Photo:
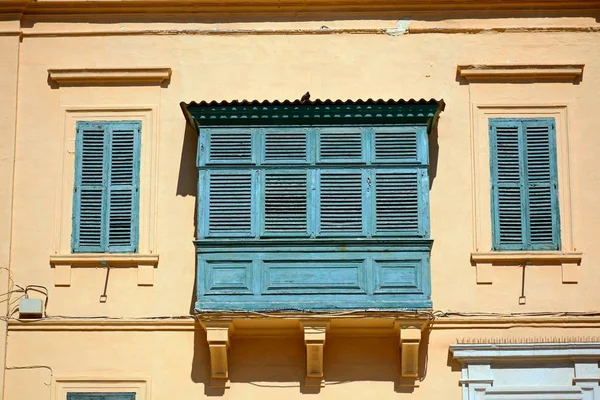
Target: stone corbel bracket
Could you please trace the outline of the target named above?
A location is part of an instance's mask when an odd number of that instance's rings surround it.
[[[309,386],[324,387],[324,363],[323,359],[324,353],[324,349],[326,338],[326,333],[329,326],[329,321],[307,321],[301,323],[304,335],[304,339],[306,348],[306,374],[305,385]]]
[[[229,320],[222,320],[220,321],[199,321],[206,332],[210,355],[211,377],[210,386],[214,388],[229,388],[229,372],[228,361],[229,339],[233,329],[233,323]]]
[[[397,323],[399,327],[400,339],[399,343],[400,347],[401,365],[401,381],[409,379],[415,380],[419,378],[419,372],[420,368],[419,364],[420,352],[420,347],[423,330],[425,327],[425,323],[421,324],[408,324],[402,321],[398,321]]]
[[[169,81],[172,73],[171,68],[96,68],[92,69],[86,68],[81,68],[77,69],[48,69],[48,80],[59,86],[64,85],[112,84],[127,84],[138,83],[159,85]]]

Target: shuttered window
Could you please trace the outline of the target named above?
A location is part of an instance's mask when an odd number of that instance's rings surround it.
[[[77,126],[73,224],[72,252],[137,252],[139,187],[140,122],[127,121],[125,122],[78,122]]]
[[[555,119],[500,119],[490,119],[493,240],[494,250],[560,250],[560,233],[555,134]]]
[[[76,392],[68,392],[67,395],[67,400],[136,400],[136,393],[132,392],[112,393],[98,393]]]
[[[200,174],[198,238],[236,237],[240,238],[299,237],[313,238],[399,236],[428,237],[428,165],[426,127],[326,127],[214,128],[200,129],[199,176]]]

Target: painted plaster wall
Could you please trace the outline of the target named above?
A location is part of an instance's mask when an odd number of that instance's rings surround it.
[[[20,45],[15,179],[11,253],[11,269],[16,283],[45,285],[49,290],[48,316],[107,317],[123,318],[188,315],[192,306],[195,274],[193,238],[196,174],[194,163],[196,136],[185,124],[178,102],[209,99],[295,99],[310,90],[313,98],[443,98],[446,104],[436,135],[432,136],[431,235],[434,240],[431,263],[433,309],[467,312],[593,311],[600,303],[597,233],[600,215],[597,203],[600,180],[597,157],[600,146],[596,120],[597,94],[600,90],[600,32],[495,32],[492,28],[532,26],[598,27],[596,18],[565,18],[532,20],[500,19],[417,21],[410,25],[413,29],[448,28],[448,32],[393,35],[383,33],[231,35],[198,34],[78,36],[74,31],[134,31],[138,29],[309,29],[322,27],[396,29],[396,21],[384,20],[277,23],[170,24],[154,22],[131,24],[28,23]],[[471,101],[495,104],[527,103],[544,105],[567,104],[570,147],[573,226],[575,249],[584,253],[577,284],[562,284],[560,266],[528,267],[525,289],[527,305],[517,305],[521,289],[521,270],[517,267],[495,267],[493,285],[478,285],[469,258],[473,248]],[[68,252],[71,188],[56,176],[72,179],[72,154],[68,142],[62,151],[59,139],[65,131],[65,110],[79,107],[102,109],[153,107],[157,112],[158,173],[155,250],[161,256],[152,287],[137,286],[137,270],[130,268],[112,270],[108,284],[106,304],[98,301],[105,284],[105,269],[73,268],[70,287],[55,287],[49,255]],[[5,399],[49,399],[51,379],[61,376],[152,377],[152,399],[191,399],[214,394],[208,387],[208,349],[203,331],[191,324],[177,332],[155,327],[131,331],[79,331],[14,330],[9,333],[7,366],[50,365],[53,376],[45,368],[8,370]],[[317,395],[322,398],[398,398],[394,382],[399,373],[397,337],[387,333],[384,339],[328,337],[325,376],[331,384]],[[233,338],[231,350],[231,386],[223,398],[307,397],[298,387],[304,372],[302,338],[277,336],[273,338]],[[425,399],[460,398],[458,366],[449,362],[448,347],[458,337],[558,337],[599,335],[594,322],[577,329],[556,323],[557,328],[516,328],[505,331],[473,330],[468,328],[434,329],[429,339],[426,379],[412,396]],[[580,83],[520,83],[468,85],[456,77],[457,64],[586,64]],[[48,84],[48,68],[170,67],[174,73],[167,86],[55,86]],[[55,216],[57,191],[66,202],[57,208],[64,211],[57,227]],[[485,29],[482,33],[448,33],[453,29]],[[0,37],[10,51],[15,52],[18,42]],[[8,76],[16,76],[15,65],[1,66]],[[2,137],[2,153],[12,145]],[[57,173],[65,158],[66,170]],[[142,181],[142,190],[151,183]]]

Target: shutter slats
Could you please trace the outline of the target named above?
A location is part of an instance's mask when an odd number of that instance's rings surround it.
[[[319,152],[320,159],[324,161],[345,160],[345,161],[352,160],[362,160],[362,136],[360,131],[344,132],[340,132],[325,130],[320,133]]]
[[[250,171],[243,172],[211,174],[210,179],[209,222],[209,233],[234,234],[245,234],[250,235],[251,231],[252,197],[252,176]]]
[[[555,235],[553,216],[553,200],[552,189],[553,181],[550,139],[550,128],[547,124],[539,125],[527,124],[525,128],[526,146],[526,158],[528,182],[528,196],[527,209],[529,217],[529,225],[530,241],[532,246],[545,248],[547,246],[557,249],[554,239]]]
[[[139,122],[80,122],[78,126],[77,166],[78,174],[75,191],[75,209],[73,252],[130,252],[137,251],[137,193],[139,161],[137,157],[139,150]]]
[[[130,251],[135,251],[135,228],[134,223],[135,218],[134,209],[136,190],[136,178],[135,174],[136,164],[136,139],[137,133],[134,127],[122,127],[118,126],[112,129],[111,143],[109,199],[108,244],[109,250]]]
[[[384,161],[417,160],[417,137],[416,132],[400,132],[396,133],[390,132],[379,132],[375,131],[375,159],[378,161]]]
[[[239,132],[231,132],[214,130],[210,132],[209,137],[210,149],[209,156],[210,162],[231,162],[235,163],[252,161],[252,134],[250,130]]]
[[[110,393],[96,393],[74,392],[68,392],[67,395],[67,400],[136,400],[136,393],[132,392]]]
[[[307,136],[306,132],[277,132],[267,131],[265,134],[265,159],[267,162],[284,161],[305,161],[307,157]]]
[[[79,129],[80,140],[79,153],[79,179],[76,183],[75,196],[75,207],[79,207],[76,213],[74,251],[101,251],[103,243],[103,211],[105,176],[105,145],[106,135],[102,126],[94,125],[89,125]]]
[[[269,233],[280,232],[289,232],[306,233],[307,229],[307,176],[306,172],[291,173],[274,173],[267,173],[265,180],[265,231]]]
[[[553,137],[553,121],[548,119],[544,120],[527,119],[519,120],[499,120],[491,120],[492,132],[491,141],[493,145],[492,180],[496,214],[495,247],[501,250],[524,250],[559,249],[558,219],[556,206],[557,200],[555,189],[556,185],[556,172],[552,145]]]
[[[358,233],[362,231],[362,175],[360,171],[348,173],[336,172],[322,172],[320,178],[320,201],[321,221],[320,219],[321,232],[326,233],[333,233],[354,232]]]
[[[408,172],[380,172],[376,173],[376,228],[377,232],[414,232],[419,230],[419,220],[418,175],[417,171],[412,171]]]

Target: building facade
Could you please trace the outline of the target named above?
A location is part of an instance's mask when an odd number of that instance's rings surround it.
[[[403,398],[483,400],[600,400],[600,253],[597,247],[600,139],[594,114],[600,87],[600,4],[597,0],[457,1],[304,1],[6,0],[0,2],[0,280],[4,317],[1,324],[2,399],[104,400],[316,398],[381,399]]]

